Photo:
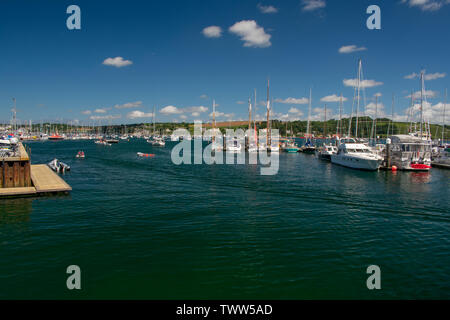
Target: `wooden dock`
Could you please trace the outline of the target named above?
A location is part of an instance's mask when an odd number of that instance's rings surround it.
[[[38,196],[51,194],[66,193],[70,192],[72,189],[59,175],[54,172],[46,165],[39,164],[37,165],[31,165],[31,175],[32,187],[26,187],[0,188],[0,198],[20,197],[27,196]]]
[[[53,171],[46,165],[42,164],[38,165],[31,165],[31,177],[32,181],[37,193],[62,192],[67,192],[72,190],[72,188],[57,174]]]

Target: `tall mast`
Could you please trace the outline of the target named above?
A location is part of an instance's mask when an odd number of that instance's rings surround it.
[[[391,135],[395,134],[394,133],[394,109],[395,97],[393,93],[392,97],[392,101],[391,110],[392,114],[391,116],[391,120],[388,126],[388,130],[387,134],[389,137],[389,133],[392,132]]]
[[[269,146],[269,130],[270,112],[270,108],[269,91],[269,78],[267,81],[267,117],[266,134],[266,146]]]
[[[357,100],[356,119],[356,123],[355,134],[355,138],[359,137],[358,136],[358,117],[360,102],[360,93],[361,79],[361,75],[362,61],[363,60],[359,59],[358,67],[358,71],[357,88]]]
[[[155,129],[156,131],[155,126],[155,107],[154,105],[153,120],[153,135],[155,135]]]
[[[423,108],[424,90],[424,73],[425,72],[421,71],[421,99],[420,116],[420,135],[421,139],[423,135]]]
[[[254,142],[257,146],[258,144],[257,134],[256,123],[256,115],[253,120],[254,130]],[[255,114],[257,110],[257,104],[256,87],[254,90],[254,102]]]
[[[327,106],[325,103],[324,112],[324,138],[326,138],[327,122]]]
[[[445,130],[445,119],[446,121],[445,114],[447,102],[447,88],[445,91],[445,102],[443,110],[443,117],[442,134],[442,144],[444,144],[445,134],[444,136]]]
[[[213,100],[213,124],[212,122],[213,129],[213,133],[212,140],[214,143],[215,139],[215,125],[216,127],[215,118],[215,100]]]
[[[378,95],[376,95],[375,98],[375,116],[373,118],[373,139],[375,142],[376,145],[377,141],[377,126],[378,108]]]
[[[248,129],[251,130],[252,114],[252,106],[250,96],[248,100],[249,117],[248,125]]]
[[[312,89],[310,88],[309,102],[308,111],[307,129],[307,138],[310,137],[310,118],[311,110],[312,94]]]
[[[414,98],[414,93],[415,92],[411,91],[411,103],[409,112],[410,124],[409,132],[411,133],[412,131],[413,115]]]
[[[255,114],[257,110],[257,102],[256,87],[254,90],[254,102]],[[254,117],[254,126],[256,130],[256,117]]]
[[[342,113],[343,99],[342,92],[340,96],[339,114],[339,122],[338,131],[337,133],[339,137],[341,137],[342,127]]]
[[[14,133],[17,129],[16,114],[16,100],[17,99],[13,98],[12,99],[14,103],[13,110],[12,108],[13,116],[13,120],[12,127]]]

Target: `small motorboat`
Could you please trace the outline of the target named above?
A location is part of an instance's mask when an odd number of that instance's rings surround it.
[[[331,157],[333,154],[337,154],[338,149],[337,147],[332,145],[328,145],[324,144],[316,150],[316,155],[320,160],[331,161]]]
[[[136,154],[140,157],[153,157],[156,155],[154,154],[148,154],[140,152],[139,152]]]
[[[97,144],[108,146],[111,146],[111,144],[104,140],[98,140],[94,142]]]
[[[79,151],[76,156],[76,158],[79,158],[84,159],[85,157],[84,151]]]
[[[54,171],[58,173],[65,173],[66,171],[70,171],[70,166],[65,163],[62,162],[57,159],[55,159],[48,163],[48,166]]]
[[[48,140],[58,141],[63,140],[64,140],[64,137],[59,135],[60,134],[54,134],[50,136],[49,135]]]
[[[409,166],[414,170],[419,171],[427,171],[432,168],[431,167],[430,165],[429,165],[418,163],[414,163]]]
[[[158,136],[155,136],[151,139],[150,139],[146,141],[154,146],[158,146],[163,147],[165,146],[165,142],[163,138]]]

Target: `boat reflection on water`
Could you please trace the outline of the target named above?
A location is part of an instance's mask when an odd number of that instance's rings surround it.
[[[419,184],[428,183],[430,182],[430,178],[431,176],[429,172],[411,172],[410,175],[411,179],[409,180],[413,183]]]
[[[0,200],[0,226],[6,224],[11,224],[24,222],[28,222],[30,219],[30,215],[32,211],[32,204],[33,198],[24,198],[22,199],[6,199]]]

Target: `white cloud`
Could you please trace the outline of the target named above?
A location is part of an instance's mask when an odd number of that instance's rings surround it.
[[[312,11],[326,7],[326,3],[325,0],[302,0],[302,6],[303,4],[302,11]]]
[[[133,111],[132,111],[127,114],[127,118],[130,119],[145,118],[149,118],[153,117],[153,113],[145,113],[141,111],[137,110]]]
[[[277,13],[278,11],[279,10],[275,7],[271,5],[267,5],[267,6],[260,4],[257,5],[257,6],[261,13],[268,14],[273,13]]]
[[[424,97],[427,98],[434,98],[438,96],[438,92],[430,90],[424,90]],[[421,91],[417,91],[413,93],[413,98],[416,99],[420,99],[421,97]],[[411,94],[405,97],[406,98],[411,99]]]
[[[167,115],[175,114],[192,113],[193,116],[199,116],[200,114],[208,111],[208,108],[204,106],[194,106],[183,108],[178,108],[174,106],[170,105],[165,107],[160,110],[161,113]]]
[[[446,77],[446,73],[441,73],[437,72],[435,73],[427,74],[426,72],[424,75],[424,80],[428,81]],[[416,79],[420,77],[420,74],[416,73],[414,73],[404,76],[405,79]]]
[[[443,110],[446,103],[440,102],[433,105],[429,102],[424,102],[423,107],[423,113],[424,121],[434,123],[441,124],[443,119]],[[413,120],[411,121],[420,122],[420,112],[421,106],[419,102],[410,107],[405,110],[403,114],[407,115],[411,114]],[[448,110],[449,104],[446,105],[446,110]]]
[[[215,114],[216,119],[217,117],[221,117],[225,115],[224,113],[216,111]],[[212,117],[213,117],[213,113],[210,113],[209,116]]]
[[[209,97],[205,94],[203,94],[199,97],[202,99],[206,99]]]
[[[279,103],[288,104],[307,104],[309,103],[309,99],[307,98],[295,98],[289,97],[285,99],[275,99],[274,101]]]
[[[384,109],[385,107],[383,103],[380,103],[376,104],[372,102],[367,105],[366,106],[365,111],[365,115],[367,116],[374,117],[376,113],[377,118],[387,117],[386,116]]]
[[[180,118],[184,120],[188,118],[187,117],[186,115],[180,115]]]
[[[231,119],[234,115],[234,113],[227,114],[225,113],[216,111],[215,113],[215,117],[218,118],[226,118]],[[213,113],[210,113],[209,116],[210,117],[212,118],[213,117]]]
[[[120,105],[117,105],[117,103],[114,107],[117,109],[135,108],[143,107],[142,106],[142,101],[137,101],[135,102],[131,102]]]
[[[415,79],[420,76],[418,74],[414,72],[414,73],[404,76],[404,79]]]
[[[197,117],[200,116],[200,113],[198,112],[194,112],[191,114],[193,117]]]
[[[368,49],[364,47],[359,47],[355,45],[346,45],[348,46],[343,46],[337,51],[340,53],[345,53],[343,54],[350,53],[359,51],[363,51]]]
[[[131,65],[133,62],[129,60],[125,60],[121,57],[116,57],[114,58],[108,58],[103,61],[103,63],[104,65],[113,66],[118,68],[126,66]]]
[[[90,110],[87,110],[80,112],[85,115],[89,115],[93,112]]]
[[[430,81],[428,80],[433,80],[441,78],[444,78],[446,75],[446,73],[435,73],[431,74],[425,74],[424,76],[424,80]]]
[[[407,4],[411,7],[417,7],[421,9],[423,11],[436,11],[442,8],[445,4],[450,4],[450,0],[402,0],[401,2],[405,4]]]
[[[383,82],[378,82],[374,80],[362,80],[360,84],[361,86],[361,88],[367,88],[374,87],[378,86],[383,85]],[[343,82],[345,86],[356,87],[357,87],[358,81],[357,79],[344,79]]]
[[[341,101],[341,97],[336,95],[337,94],[333,94],[333,95],[326,96],[320,99],[320,101],[325,102],[339,102]],[[343,97],[342,96],[342,101],[347,101],[347,98]]]
[[[303,112],[300,110],[294,107],[291,107],[288,112],[290,114],[294,114],[298,117],[299,117],[303,116]]]
[[[121,117],[121,115],[107,115],[103,116],[91,116],[90,119],[93,120],[107,120],[120,119]]]
[[[245,102],[243,101],[238,101],[235,103],[240,104],[245,104]]]
[[[174,114],[179,114],[183,113],[183,111],[174,106],[170,105],[165,107],[160,110],[160,113],[167,115]]]
[[[180,110],[183,112],[190,112],[203,113],[208,111],[208,108],[203,106],[190,106],[192,107],[188,107]]]
[[[96,113],[106,113],[107,111],[108,110],[104,108],[100,108],[93,111]]]
[[[221,27],[217,26],[211,26],[204,28],[202,31],[203,35],[208,38],[217,38],[221,37],[222,31]]]
[[[264,32],[264,28],[260,27],[254,20],[243,20],[236,23],[228,29],[230,32],[235,34],[239,36],[244,43],[244,47],[268,47],[272,45],[270,41],[271,35]]]

